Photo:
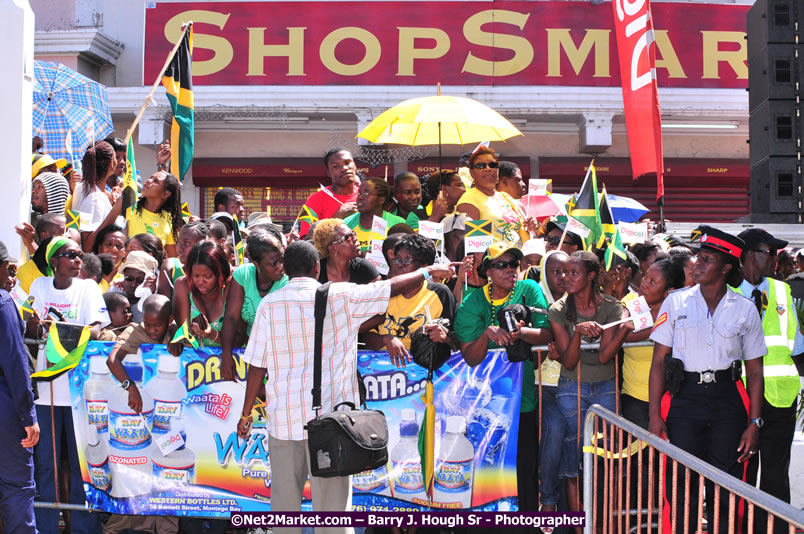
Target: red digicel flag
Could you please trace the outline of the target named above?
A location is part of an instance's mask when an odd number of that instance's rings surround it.
[[[645,174],[656,172],[657,178],[657,200],[664,196],[663,173],[664,169],[661,130],[661,120],[655,68],[655,49],[652,19],[649,0],[613,0],[613,4],[616,37],[623,95],[625,116],[634,180]]]

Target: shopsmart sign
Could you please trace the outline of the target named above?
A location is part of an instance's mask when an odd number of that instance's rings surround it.
[[[580,2],[297,2],[159,2],[146,9],[144,80],[153,80],[180,34],[182,22],[194,20],[194,85],[427,85],[448,80],[454,85],[533,85],[620,86],[612,12],[608,3],[596,6]],[[749,6],[712,4],[658,3],[652,7],[655,30],[657,76],[661,87],[744,88],[748,80],[745,16]]]

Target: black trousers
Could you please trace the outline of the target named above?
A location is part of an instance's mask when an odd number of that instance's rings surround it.
[[[776,408],[763,399],[762,416],[764,420],[764,427],[760,429],[758,455],[748,462],[747,477],[746,482],[756,487],[757,473],[761,461],[761,471],[759,483],[759,489],[772,495],[789,504],[791,497],[790,492],[789,469],[791,457],[791,449],[795,431],[797,403],[794,401],[790,407]],[[761,534],[767,532],[767,513],[759,507],[755,507],[754,518],[754,533]],[[788,533],[788,523],[775,520],[773,532]]]
[[[744,479],[745,465],[737,462],[738,455],[737,448],[741,437],[747,426],[747,412],[741,393],[745,391],[741,382],[724,381],[707,384],[698,384],[692,380],[685,380],[676,396],[671,398],[666,420],[669,437],[671,443],[739,479]],[[708,532],[714,532],[714,520],[718,517],[718,533],[727,533],[729,520],[729,500],[725,492],[721,490],[719,511],[714,509],[714,485],[706,481],[706,516],[708,520]],[[689,517],[690,533],[696,530],[699,512],[698,508],[699,476],[691,471],[689,495]],[[685,487],[685,468],[679,464],[676,498],[677,532],[683,532]],[[665,497],[670,506],[666,507],[665,515],[669,517],[668,513],[673,503],[672,493],[673,479],[670,459],[668,458],[665,477]],[[739,525],[738,514],[739,507],[736,507],[735,524]],[[669,523],[665,517],[666,532],[671,532]]]

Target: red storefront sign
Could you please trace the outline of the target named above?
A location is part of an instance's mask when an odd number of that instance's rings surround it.
[[[250,186],[318,187],[319,184],[330,185],[331,181],[323,164],[323,158],[231,158],[221,159],[213,158],[194,159],[192,170],[193,182],[195,186],[231,187]],[[384,171],[382,167],[373,168],[358,161],[357,169],[366,176],[384,177]]]
[[[184,21],[194,20],[194,85],[434,85],[439,82],[455,85],[509,85],[620,86],[620,80],[610,5],[592,5],[586,2],[525,2],[508,0],[489,2],[159,2],[146,9],[144,75],[147,84],[155,79]],[[745,18],[749,5],[659,3],[652,7],[655,32],[658,82],[660,87],[745,88],[748,80]]]

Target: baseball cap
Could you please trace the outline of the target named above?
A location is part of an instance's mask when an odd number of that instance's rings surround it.
[[[5,262],[16,263],[18,260],[10,255],[8,250],[5,244],[0,240],[0,262]]]
[[[768,232],[761,228],[749,228],[738,234],[738,237],[744,241],[746,250],[754,250],[759,244],[763,243],[767,244],[772,251],[775,252],[786,247],[788,242],[774,237]]]
[[[132,251],[128,253],[125,261],[120,268],[120,273],[129,268],[138,270],[148,275],[153,274],[154,270],[158,267],[157,261],[149,254],[143,251]]]
[[[576,246],[580,249],[583,249],[584,245],[581,236],[571,231],[566,231],[565,241],[570,243]],[[552,220],[547,223],[546,228],[547,234],[554,229],[558,229],[563,233],[565,229],[566,225]]]
[[[508,252],[512,253],[518,260],[523,260],[523,254],[521,250],[512,244],[507,242],[498,242],[491,245],[486,251],[483,257],[483,260],[493,260],[498,258]]]
[[[700,248],[712,250],[732,256],[739,259],[745,247],[745,242],[739,237],[727,233],[707,225],[700,225],[693,233],[700,233]]]

